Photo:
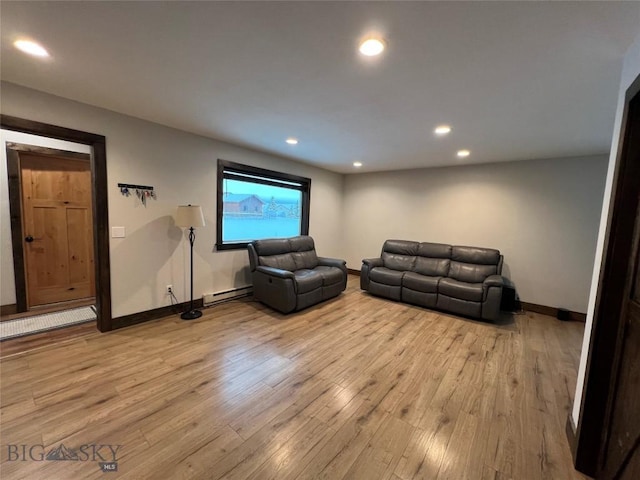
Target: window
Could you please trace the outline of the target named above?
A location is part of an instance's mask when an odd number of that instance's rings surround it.
[[[311,179],[230,162],[218,159],[217,198],[217,231],[216,248],[220,250],[245,248],[248,243],[254,240],[268,238],[284,238],[299,235],[308,235],[310,192]]]

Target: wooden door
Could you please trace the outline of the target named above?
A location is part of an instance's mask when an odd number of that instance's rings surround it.
[[[605,254],[601,268],[586,366],[579,419],[574,432],[569,422],[567,431],[572,447],[575,465],[578,470],[600,480],[640,479],[640,272],[640,74],[628,88],[625,95],[620,134],[604,248]]]
[[[93,251],[93,230],[90,163],[85,160],[20,152],[20,162],[26,283],[27,287],[27,301],[28,307],[91,297],[95,296],[94,258]]]
[[[597,478],[621,480],[640,480],[640,93],[636,93],[629,103],[625,137],[623,148],[623,159],[618,182],[618,189],[612,231],[614,251],[612,257],[620,282],[619,328],[612,380],[612,393],[608,407],[609,424],[605,432],[606,441],[602,452],[601,473]]]
[[[630,273],[625,291],[625,298],[622,311],[623,337],[619,371],[611,411],[611,421],[608,442],[606,448],[602,478],[620,480],[636,480],[640,478],[640,336],[640,208],[636,214],[634,244],[630,265]]]

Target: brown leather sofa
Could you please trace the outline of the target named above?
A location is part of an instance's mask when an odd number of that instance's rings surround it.
[[[291,238],[256,240],[247,245],[253,282],[254,298],[283,313],[287,313],[299,310],[336,296],[346,289],[347,277],[346,261],[337,259],[318,257],[316,253],[313,238],[309,236],[299,236]]]
[[[502,293],[505,279],[501,275],[504,257],[495,249],[398,240],[386,240],[379,258],[364,259],[361,271],[361,288],[375,295],[430,308],[434,308],[462,315],[494,321],[499,318]]]

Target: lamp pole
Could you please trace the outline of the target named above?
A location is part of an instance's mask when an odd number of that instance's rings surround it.
[[[203,214],[200,206],[194,206],[190,204],[185,206],[179,206],[176,220],[176,224],[180,226],[189,228],[190,260],[190,297],[189,310],[182,313],[180,317],[185,320],[191,320],[196,319],[202,316],[202,312],[194,308],[194,267],[193,252],[195,240],[195,227],[201,227],[205,225]]]
[[[190,227],[189,237],[190,247],[190,278],[191,282],[190,291],[190,306],[189,311],[183,313],[181,316],[182,319],[189,320],[198,318],[202,316],[202,312],[194,309],[193,290],[193,278],[194,280],[193,271],[193,248],[195,240],[195,234],[194,227]]]

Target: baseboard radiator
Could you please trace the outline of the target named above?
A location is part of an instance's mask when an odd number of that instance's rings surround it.
[[[203,295],[203,306],[209,306],[214,305],[218,303],[224,302],[240,298],[252,295],[253,293],[253,286],[249,286],[241,287],[223,291],[212,293],[208,293]]]

